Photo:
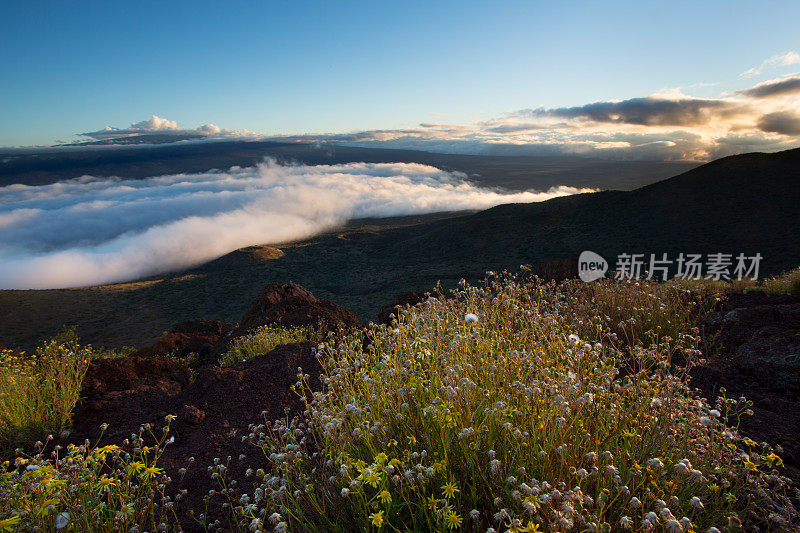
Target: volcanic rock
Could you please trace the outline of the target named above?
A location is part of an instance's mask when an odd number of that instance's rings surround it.
[[[248,334],[257,328],[267,325],[277,325],[285,327],[298,327],[321,328],[331,331],[358,327],[360,323],[355,315],[331,302],[317,297],[300,285],[291,282],[287,284],[272,283],[261,291],[242,318],[238,327],[232,334],[233,338]]]

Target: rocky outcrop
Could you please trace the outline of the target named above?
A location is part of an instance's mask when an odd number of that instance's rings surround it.
[[[228,464],[232,479],[245,479],[245,469],[263,467],[263,456],[250,444],[241,440],[248,432],[249,425],[277,419],[302,408],[301,398],[291,389],[300,366],[309,377],[308,382],[313,391],[320,388],[319,376],[322,370],[314,354],[315,342],[301,342],[279,346],[265,354],[231,367],[211,367],[200,373],[190,385],[186,368],[168,359],[131,357],[97,360],[87,374],[89,381],[84,389],[87,397],[75,412],[73,432],[68,441],[79,443],[86,439],[96,439],[101,433],[100,424],[108,424],[103,437],[103,444],[118,443],[134,434],[138,434],[142,425],[149,423],[154,433],[159,436],[166,414],[178,415],[170,430],[175,441],[165,448],[161,463],[173,478],[181,479],[180,488],[188,488],[188,496],[179,504],[181,513],[190,508],[198,509],[204,506],[203,498],[211,488],[219,488],[205,470],[218,457],[243,457]],[[177,472],[182,468],[188,469],[182,477]],[[215,502],[212,508],[220,508],[222,501]]]
[[[132,354],[139,357],[157,357],[168,356],[176,358],[185,358],[192,353],[196,354],[203,358],[211,356],[220,342],[230,336],[237,325],[214,320],[202,319],[196,319],[179,323],[167,334],[154,344]]]
[[[331,331],[359,327],[360,323],[355,315],[331,302],[315,296],[302,286],[291,282],[287,284],[272,283],[262,290],[241,319],[238,327],[232,334],[233,338],[247,334],[259,327],[267,325],[277,325],[285,327],[297,327],[322,328]]]
[[[126,392],[135,393],[144,389],[157,388],[178,393],[189,383],[190,373],[184,365],[170,358],[148,358],[136,356],[129,356],[117,358],[103,358],[92,361],[84,377],[81,395],[84,399],[90,400],[116,392],[121,393]]]
[[[781,455],[792,477],[800,480],[800,380],[800,298],[788,296],[771,296],[757,291],[743,294],[732,294],[723,299],[720,309],[708,316],[702,330],[707,346],[712,347],[707,364],[691,369],[692,385],[698,388],[705,397],[714,398],[725,388],[727,397],[735,398],[743,395],[753,403],[754,416],[744,416],[738,421],[743,432],[754,439],[780,445],[784,451]]]

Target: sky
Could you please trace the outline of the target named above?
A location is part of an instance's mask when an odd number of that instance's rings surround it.
[[[463,153],[602,153],[613,157],[701,160],[753,149],[777,150],[800,145],[800,31],[800,2],[469,2],[453,2],[80,2],[5,2],[0,5],[0,146],[42,145],[103,136],[77,136],[110,127],[123,131],[170,131],[199,130],[204,136],[260,136],[398,146]]]

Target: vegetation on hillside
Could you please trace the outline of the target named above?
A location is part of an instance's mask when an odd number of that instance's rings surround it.
[[[42,439],[49,434],[58,435],[69,426],[71,413],[78,400],[84,375],[94,354],[91,348],[80,346],[72,330],[66,332],[41,345],[32,355],[0,349],[0,449],[7,450],[16,446]]]
[[[780,452],[739,434],[737,421],[751,413],[748,400],[721,395],[713,405],[692,392],[687,371],[703,357],[697,326],[721,290],[730,290],[730,285],[673,283],[543,283],[524,271],[517,277],[493,274],[480,288],[462,284],[450,298],[433,299],[402,312],[393,326],[378,325],[320,343],[317,354],[325,371],[322,390],[310,390],[311,377],[300,371],[294,391],[304,399],[305,410],[295,417],[251,425],[248,440],[264,453],[263,467],[240,480],[229,477],[235,458],[217,459],[207,469],[227,503],[220,513],[198,508],[192,518],[208,530],[273,531],[672,531],[786,530],[798,525],[789,480],[784,477]],[[179,530],[175,504],[183,496],[157,462],[169,442],[169,415],[164,428],[143,427],[141,433],[121,443],[91,444],[19,456],[0,473],[0,530],[129,530]],[[266,352],[276,343],[316,337],[307,331],[266,328],[238,341],[228,354],[228,365]],[[82,366],[76,357],[65,379],[73,385]],[[210,513],[229,519],[209,523]]]

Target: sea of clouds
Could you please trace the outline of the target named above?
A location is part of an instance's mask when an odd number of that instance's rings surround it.
[[[248,245],[278,243],[306,238],[355,218],[380,217],[487,208],[504,203],[535,202],[591,190],[560,186],[541,192],[510,193],[473,186],[463,174],[447,172],[430,166],[403,163],[387,164],[352,163],[339,165],[281,165],[269,160],[259,166],[193,174],[168,175],[139,180],[84,177],[43,186],[12,185],[0,188],[0,289],[77,287],[123,281],[194,266]]]

